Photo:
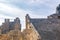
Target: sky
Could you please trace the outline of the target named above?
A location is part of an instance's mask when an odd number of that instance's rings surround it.
[[[56,8],[60,2],[60,0],[0,0],[0,25],[3,23],[5,18],[8,19],[10,19],[12,21],[17,17],[19,17],[21,21],[22,27],[23,29],[25,25],[25,23],[24,25],[25,21],[25,18],[26,14],[29,14],[31,18],[45,18],[50,15],[56,12]]]

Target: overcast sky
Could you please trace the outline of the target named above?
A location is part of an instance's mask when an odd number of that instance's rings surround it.
[[[44,18],[45,16],[45,18],[49,15],[55,13],[56,10],[55,10],[57,6],[60,2],[60,0],[0,0],[0,26],[3,21],[4,23],[4,19],[7,18],[11,19],[12,20],[16,18],[17,17],[19,17],[21,21],[22,25],[23,23],[22,28],[24,25],[25,20],[24,22],[25,19],[24,18],[27,13],[28,15],[29,13],[30,17],[35,18]]]

